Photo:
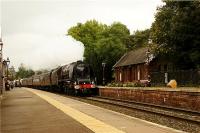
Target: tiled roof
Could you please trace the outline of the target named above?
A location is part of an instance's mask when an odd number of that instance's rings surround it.
[[[145,63],[147,60],[147,52],[149,48],[147,47],[141,47],[143,48],[139,48],[132,51],[130,51],[124,54],[120,59],[113,67],[116,68],[114,67],[126,66],[136,64]]]

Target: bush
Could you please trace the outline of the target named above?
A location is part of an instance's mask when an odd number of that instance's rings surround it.
[[[116,82],[112,82],[107,84],[108,87],[145,87],[146,85],[146,84],[138,81],[136,82],[128,82],[124,83]]]

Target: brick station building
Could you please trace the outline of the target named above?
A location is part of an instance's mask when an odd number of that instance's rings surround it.
[[[153,72],[166,72],[171,70],[175,67],[171,63],[154,56],[148,47],[141,47],[143,48],[138,48],[134,50],[128,52],[123,55],[117,63],[113,66],[115,75],[115,81],[124,83],[127,82],[134,82],[138,81],[143,82],[148,82],[148,80],[150,80],[152,71]]]
[[[124,54],[116,64],[114,65],[115,79],[116,82],[131,82],[141,80],[148,80],[148,76],[149,72],[148,71],[147,60],[147,56],[148,48],[146,47],[144,48],[142,48],[134,50]]]

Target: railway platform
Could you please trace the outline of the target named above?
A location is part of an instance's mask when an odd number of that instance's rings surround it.
[[[103,133],[138,133],[173,133],[182,132],[177,130],[142,120],[119,113],[115,112],[92,105],[85,103],[72,99],[56,94],[48,92],[27,88],[17,88],[5,93],[5,94],[1,101],[1,132],[4,133],[68,133],[88,133],[92,132]]]

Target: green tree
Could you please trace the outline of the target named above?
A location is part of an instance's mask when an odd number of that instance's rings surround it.
[[[32,69],[28,68],[25,67],[24,64],[21,64],[19,67],[17,72],[16,73],[16,78],[18,79],[27,78],[35,74],[35,73]]]
[[[72,27],[68,30],[68,34],[66,34],[71,36],[78,41],[82,42],[83,44],[86,48],[91,47],[92,47],[94,43],[96,43],[99,38],[100,38],[100,35],[102,32],[106,27],[107,26],[100,23],[95,20],[91,20],[89,21],[88,21],[84,24],[79,23],[78,22],[76,26]]]
[[[125,43],[128,38],[130,35],[130,33],[126,26],[120,23],[118,23],[116,22],[109,26],[102,32],[102,38],[98,40],[97,44],[96,45],[96,51],[99,59],[102,64],[102,62],[106,63],[105,76],[108,82],[112,80],[112,68],[113,66],[126,51],[127,50],[126,47]],[[99,64],[100,66],[102,65],[100,64]]]
[[[49,70],[47,69],[42,69],[35,71],[35,74],[38,75],[40,74],[49,72]]]
[[[129,36],[130,35],[129,31],[126,26],[120,23],[116,22],[109,26],[100,23],[94,20],[90,20],[92,21],[88,21],[84,24],[79,23],[75,26],[71,28],[68,30],[68,34],[78,41],[82,42],[85,48],[84,52],[85,62],[89,63],[93,69],[98,81],[98,83],[102,83],[102,62],[106,62],[106,77],[107,81],[110,81],[112,77],[111,78],[112,72],[112,67],[116,62],[122,55],[126,51],[125,42]]]
[[[155,17],[155,21],[152,25],[151,31],[151,35],[150,35],[154,43],[158,45],[157,47],[159,51],[158,54],[168,55],[171,57],[175,57],[177,58],[172,58],[172,60],[178,67],[182,69],[200,67],[200,12],[200,2],[198,1],[183,1],[179,2],[175,1],[164,1],[165,5],[159,8],[157,13]]]
[[[138,31],[140,30],[138,30],[133,33],[135,34],[130,35],[128,39],[127,39],[125,43],[128,50],[131,50],[138,47],[142,47],[147,45],[149,40],[150,32],[150,30],[148,29],[144,30]]]
[[[11,66],[8,70],[9,79],[12,80],[14,80],[16,77],[16,72],[14,66]]]

